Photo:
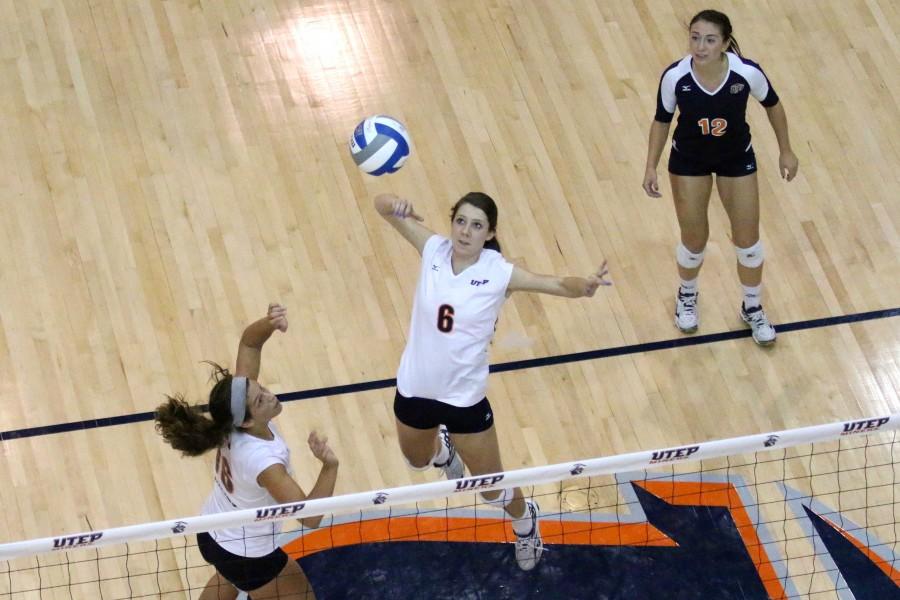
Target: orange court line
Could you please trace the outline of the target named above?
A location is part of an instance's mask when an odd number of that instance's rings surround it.
[[[866,557],[877,565],[879,569],[883,572],[900,588],[900,572],[892,567],[889,563],[876,553],[847,531],[830,520],[818,515],[840,533],[843,537],[849,541],[859,550],[864,553]]]
[[[310,532],[286,544],[283,549],[294,559],[332,548],[365,543],[420,541],[507,543],[515,540],[507,520],[493,518],[440,517],[432,516],[394,516],[338,525]],[[544,542],[583,545],[672,546],[677,544],[651,525],[644,523],[635,524],[543,519],[541,523],[541,531]]]
[[[420,516],[388,517],[338,525],[306,533],[285,545],[284,549],[294,560],[331,548],[366,543],[417,541],[474,542],[504,543],[513,541],[514,536],[506,521],[494,518]],[[635,483],[663,500],[676,505],[722,506],[729,509],[750,557],[770,598],[783,600],[787,595],[759,538],[739,495],[731,483],[676,481],[643,481]],[[560,518],[559,520],[542,519],[541,524],[542,535],[546,543],[589,545],[652,546],[677,546],[673,540],[648,523],[628,523],[579,521]]]
[[[653,481],[633,482],[670,504],[683,505],[715,506],[728,508],[751,559],[770,598],[785,599],[787,595],[780,581],[741,499],[737,491],[730,482]]]

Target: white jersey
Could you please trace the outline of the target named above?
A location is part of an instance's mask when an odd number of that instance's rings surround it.
[[[488,349],[514,267],[498,252],[486,249],[482,251],[478,261],[458,274],[454,274],[451,263],[452,241],[442,236],[434,235],[427,240],[422,253],[422,265],[414,302],[407,345],[402,356],[397,378],[397,389],[402,396],[428,398],[461,407],[473,406],[485,397],[489,372]]]
[[[257,481],[258,474],[274,464],[283,464],[290,474],[290,450],[271,422],[268,426],[274,437],[270,442],[240,431],[232,431],[227,442],[217,451],[215,479],[213,489],[202,508],[202,514],[212,514],[243,509],[257,508],[279,503]],[[276,538],[281,530],[281,522],[266,521],[242,527],[218,530],[209,532],[212,538],[222,547],[233,554],[248,557],[266,556],[277,548]]]

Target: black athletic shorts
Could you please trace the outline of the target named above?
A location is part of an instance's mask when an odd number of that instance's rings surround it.
[[[246,557],[233,554],[222,547],[207,533],[199,533],[197,537],[198,547],[204,560],[215,567],[216,571],[241,591],[249,592],[259,588],[276,578],[287,563],[288,556],[280,547],[267,555],[259,557]]]
[[[407,426],[419,429],[432,429],[442,424],[446,426],[449,432],[462,434],[477,433],[490,429],[493,425],[493,414],[491,406],[486,397],[476,404],[468,407],[458,407],[436,400],[417,397],[408,398],[396,392],[394,402],[394,413],[398,420]]]
[[[668,171],[674,175],[685,176],[701,176],[710,175],[714,173],[720,176],[731,177],[740,177],[754,173],[758,170],[755,155],[752,146],[747,151],[719,160],[705,160],[701,158],[686,155],[673,147],[671,150],[668,165]]]

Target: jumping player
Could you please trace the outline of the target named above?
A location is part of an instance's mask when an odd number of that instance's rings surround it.
[[[484,193],[474,192],[463,196],[451,209],[451,237],[439,236],[421,224],[411,202],[386,193],[375,198],[375,210],[421,253],[422,260],[407,344],[398,371],[394,410],[401,450],[411,468],[422,471],[433,466],[442,468],[448,479],[463,478],[465,465],[473,475],[503,472],[492,408],[485,394],[489,371],[488,348],[500,310],[509,293],[518,291],[537,292],[573,298],[593,296],[600,285],[608,285],[606,263],[588,277],[560,277],[534,274],[503,259],[496,236],[498,211],[493,199]],[[516,561],[522,570],[532,570],[542,554],[538,506],[518,489],[483,492],[484,501],[503,508],[510,516],[516,536]]]
[[[271,303],[266,317],[249,325],[241,336],[234,375],[214,364],[215,383],[209,395],[210,419],[176,395],[157,408],[156,429],[172,447],[186,455],[195,457],[216,448],[216,469],[213,488],[201,512],[207,514],[296,502],[331,496],[334,490],[339,461],[325,439],[312,431],[307,442],[314,456],[323,463],[316,482],[309,494],[305,493],[291,476],[290,451],[271,421],[283,410],[277,397],[258,382],[262,347],[274,331],[286,331],[288,326],[286,307]],[[235,528],[202,533],[197,536],[198,547],[204,559],[217,569],[200,596],[200,600],[235,600],[239,590],[252,593],[253,598],[311,599],[314,595],[302,570],[276,543],[281,522],[262,522]],[[322,519],[318,516],[300,520],[306,527],[317,527]]]

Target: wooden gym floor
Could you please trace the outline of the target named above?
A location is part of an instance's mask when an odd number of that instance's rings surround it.
[[[449,205],[470,189],[487,191],[500,203],[500,236],[507,256],[535,271],[583,275],[607,258],[615,286],[590,301],[516,295],[506,304],[493,346],[492,363],[679,338],[672,324],[677,231],[663,157],[659,171],[664,199],[649,199],[640,188],[658,80],[664,67],[687,52],[686,21],[707,3],[692,1],[482,0],[317,0],[0,0],[0,204],[0,431],[9,431],[151,411],[169,393],[179,391],[195,402],[206,402],[208,359],[232,366],[240,330],[276,300],[289,307],[290,329],[266,345],[261,379],[279,393],[393,377],[404,344],[418,267],[417,255],[372,210],[372,195],[389,190],[414,199],[430,227],[446,233]],[[889,0],[744,0],[725,3],[744,54],[762,64],[786,108],[801,172],[792,184],[779,179],[775,138],[758,103],[748,110],[758,159],[766,250],[765,306],[776,324],[900,307],[900,39],[900,5]],[[891,317],[782,334],[773,350],[758,349],[748,338],[493,375],[490,389],[506,465],[515,468],[900,411],[900,319]],[[183,460],[144,422],[0,442],[0,539],[8,541],[196,514],[211,485],[211,458]],[[431,480],[404,467],[395,439],[390,390],[289,402],[278,422],[292,446],[296,475],[307,488],[318,470],[303,442],[312,427],[327,433],[342,461],[338,493]],[[701,301],[701,335],[739,329],[740,294],[726,217],[714,198]],[[407,124],[415,146],[406,167],[392,177],[372,178],[359,172],[348,155],[347,138],[362,116],[389,113]]]

